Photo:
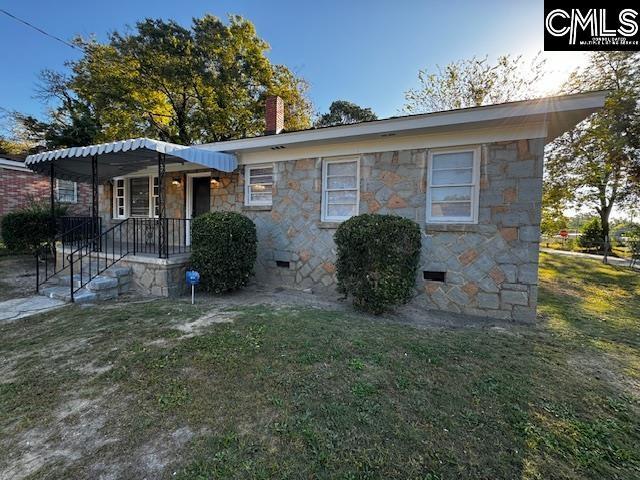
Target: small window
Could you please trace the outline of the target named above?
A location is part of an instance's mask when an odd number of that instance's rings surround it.
[[[322,221],[342,221],[358,214],[359,208],[359,164],[358,159],[349,158],[351,159],[328,159],[323,162],[322,205]]]
[[[55,188],[56,200],[61,203],[77,203],[77,186],[76,182],[58,179],[56,179]]]
[[[152,206],[153,216],[155,217],[159,217],[159,205],[158,201],[159,193],[159,182],[158,177],[153,177],[152,196]]]
[[[476,223],[478,213],[479,173],[480,151],[478,147],[471,149],[452,149],[430,152],[428,166],[427,207],[426,223]]]
[[[260,166],[249,166],[245,167],[245,205],[272,205],[273,177],[273,165],[262,165]]]
[[[125,183],[125,179],[119,178],[114,180],[114,218],[126,218],[126,198]]]

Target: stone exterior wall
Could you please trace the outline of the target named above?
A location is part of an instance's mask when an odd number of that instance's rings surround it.
[[[417,222],[423,231],[423,245],[414,303],[423,307],[510,320],[531,322],[535,320],[544,138],[482,145],[480,173],[479,222],[473,225],[443,225],[425,224],[427,149],[394,151],[360,155],[360,213],[377,213],[401,215]],[[320,294],[335,294],[335,246],[333,238],[337,224],[321,222],[321,192],[322,158],[306,158],[274,163],[273,207],[244,207],[243,168],[230,174],[214,173],[221,181],[211,186],[211,211],[238,211],[253,219],[257,227],[259,241],[255,280],[298,289],[309,289]],[[185,180],[180,187],[168,186],[168,215],[184,216],[184,192]],[[428,281],[423,278],[423,271],[447,272],[445,282]],[[110,213],[110,188],[103,188],[104,209]],[[168,295],[172,274],[161,282]],[[142,287],[145,292],[154,293],[152,284]]]
[[[425,225],[427,149],[375,153],[360,155],[360,213],[396,214],[415,220],[424,231],[422,252],[414,302],[423,307],[496,318],[529,322],[534,321],[537,301],[537,275],[544,139],[483,145],[482,150],[478,225]],[[322,159],[310,158],[276,163],[274,167],[275,182],[272,208],[245,207],[242,173],[236,173],[222,177],[219,187],[212,191],[212,210],[230,210],[244,213],[256,222],[259,239],[259,251],[256,272],[257,280],[326,294],[335,293],[335,245],[332,238],[337,225],[320,221]],[[423,271],[446,272],[446,282],[424,281]]]

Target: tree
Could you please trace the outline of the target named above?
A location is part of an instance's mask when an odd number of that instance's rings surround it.
[[[261,134],[264,130],[264,102],[267,95],[278,94],[285,100],[285,129],[294,130],[310,126],[311,105],[306,96],[307,83],[284,66],[271,64],[266,55],[269,45],[258,37],[253,24],[239,16],[231,16],[226,26],[219,18],[208,15],[194,19],[189,29],[171,20],[149,19],[139,22],[132,33],[113,33],[106,44],[80,38],[74,41],[84,52],[82,58],[69,64],[69,77],[45,71],[41,97],[56,100],[57,104],[47,121],[42,123],[25,115],[19,120],[49,146],[66,146],[138,136],[148,136],[183,144],[211,142]]]
[[[637,72],[640,61],[640,55],[632,52],[596,52],[590,56],[589,65],[572,74],[563,91],[572,93],[598,89],[607,89],[611,91],[602,110],[579,124],[572,130],[559,137],[548,149],[546,184],[560,188],[570,193],[570,202],[578,207],[586,206],[598,213],[603,243],[609,234],[611,211],[615,205],[623,206],[638,199],[638,187],[636,169],[640,151],[638,147],[639,101],[640,85]]]
[[[404,112],[409,114],[448,110],[526,99],[535,97],[535,87],[544,72],[545,61],[538,56],[527,62],[522,55],[516,56],[505,55],[498,57],[496,63],[491,63],[486,55],[483,59],[474,57],[453,62],[443,67],[437,66],[435,71],[420,70],[418,76],[420,87],[405,92]]]
[[[350,124],[368,121],[377,120],[377,115],[369,108],[363,108],[354,103],[343,100],[336,100],[329,106],[329,112],[319,116],[315,123],[315,127],[323,127]]]

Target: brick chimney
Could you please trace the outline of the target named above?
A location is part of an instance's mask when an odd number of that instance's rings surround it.
[[[284,101],[278,96],[269,96],[266,98],[265,111],[265,117],[266,123],[265,134],[268,135],[280,134],[284,128]]]

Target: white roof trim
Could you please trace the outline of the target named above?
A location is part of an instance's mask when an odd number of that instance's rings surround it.
[[[221,151],[236,152],[251,149],[263,149],[278,146],[301,144],[307,142],[344,141],[360,137],[379,136],[404,132],[411,133],[446,127],[455,128],[465,128],[475,124],[486,122],[515,121],[516,118],[544,117],[565,112],[578,111],[590,112],[603,107],[608,91],[599,91],[580,94],[568,95],[462,109],[393,118],[350,125],[313,129],[302,131],[219,142],[201,145],[198,147]]]
[[[237,163],[235,155],[196,147],[191,147],[145,138],[136,138],[119,141],[88,146],[54,150],[28,156],[25,162],[27,166],[45,162],[49,162],[60,159],[84,157],[145,149],[181,158],[192,163],[197,163],[207,167],[229,172],[235,170]]]
[[[28,172],[30,171],[25,165],[23,162],[17,161],[12,160],[4,158],[0,158],[0,168],[10,169],[11,170],[24,171]]]

